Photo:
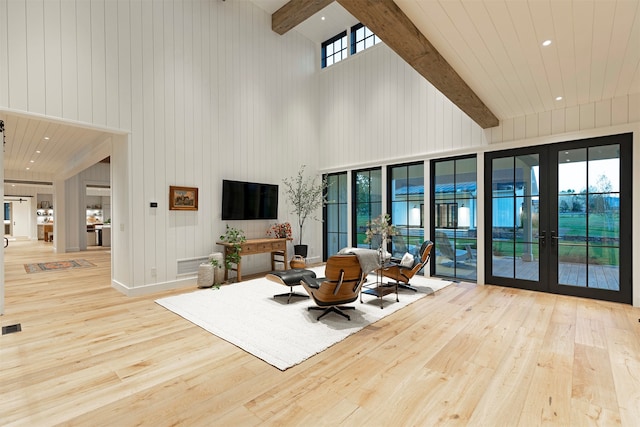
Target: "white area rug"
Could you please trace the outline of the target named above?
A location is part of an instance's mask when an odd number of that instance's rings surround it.
[[[288,305],[286,296],[274,299],[273,295],[288,292],[289,288],[263,278],[223,286],[219,289],[206,289],[156,300],[157,303],[221,338],[237,346],[281,370],[285,370],[324,350],[370,324],[430,294],[451,284],[452,282],[415,276],[410,283],[419,291],[399,290],[400,303],[395,301],[395,293],[383,297],[384,310],[380,308],[380,299],[370,295],[363,295],[363,304],[356,300],[352,305],[357,309],[348,311],[351,321],[334,313],[328,314],[319,321],[315,318],[322,312],[306,310],[308,306],[314,305],[312,298],[293,297]],[[313,269],[319,278],[324,275],[324,266]],[[295,286],[294,291],[307,294],[302,286]],[[375,282],[375,275],[371,275],[368,282]]]

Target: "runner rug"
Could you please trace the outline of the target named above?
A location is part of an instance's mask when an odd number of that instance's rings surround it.
[[[76,259],[74,260],[60,261],[56,261],[37,263],[24,264],[24,267],[27,273],[34,273],[48,271],[57,271],[73,269],[80,268],[95,267],[96,265],[84,259]]]
[[[355,306],[355,310],[350,311],[351,321],[332,313],[317,321],[318,311],[308,311],[307,307],[314,304],[312,299],[292,297],[290,304],[286,303],[287,297],[274,299],[273,295],[287,292],[289,288],[263,278],[246,281],[223,286],[219,289],[206,289],[156,300],[158,304],[283,371],[332,346],[350,335],[406,306],[451,284],[446,281],[414,276],[410,283],[419,291],[400,291],[399,302],[395,302],[395,294],[388,295],[383,298],[384,309],[380,309],[380,300],[374,296],[364,295],[362,305],[359,301],[349,304]],[[324,266],[313,269],[319,277],[323,277]],[[304,288],[296,287],[296,292],[305,293]],[[375,282],[375,275],[371,275],[368,282]]]

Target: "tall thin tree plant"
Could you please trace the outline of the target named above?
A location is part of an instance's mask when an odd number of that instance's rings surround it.
[[[304,171],[307,165],[302,165],[299,170],[296,176],[283,179],[286,195],[292,208],[291,213],[295,214],[298,218],[299,236],[299,245],[302,245],[302,240],[303,228],[306,221],[309,218],[321,221],[321,219],[316,216],[318,208],[323,207],[327,202],[326,190],[328,186],[327,178],[322,178],[319,183],[316,177],[304,177]]]

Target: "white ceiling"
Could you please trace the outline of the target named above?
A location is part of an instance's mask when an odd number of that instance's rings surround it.
[[[36,182],[50,182],[54,179],[66,178],[76,165],[81,164],[86,157],[94,155],[93,151],[111,137],[111,133],[80,126],[76,126],[41,118],[10,114],[0,111],[0,117],[4,122],[6,143],[4,149],[5,182],[12,181],[12,177],[17,177],[18,182],[23,180],[19,177],[27,176],[31,178],[27,181]],[[96,162],[102,160],[102,158],[92,158]]]
[[[394,0],[397,4],[500,120],[589,103],[640,92],[640,0]],[[107,132],[40,119],[9,115],[0,111],[0,119],[5,121],[6,144],[4,165],[6,175],[21,175],[28,169],[36,175],[45,177],[60,174],[89,150],[110,136]],[[294,29],[318,44],[354,24],[358,21],[335,2],[299,25]],[[274,12],[289,0],[251,0],[269,13]],[[548,38],[553,43],[546,48],[540,44]]]
[[[393,0],[500,120],[589,103],[640,92],[640,0]],[[299,25],[295,29],[319,44],[352,25],[355,19],[338,4],[334,3]],[[251,0],[271,14],[289,0]],[[544,40],[553,41],[548,47],[541,46]],[[339,23],[333,26],[334,19]]]

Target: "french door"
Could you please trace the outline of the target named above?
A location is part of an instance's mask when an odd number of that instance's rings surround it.
[[[632,302],[631,287],[631,182],[632,134],[623,134],[556,144],[487,153],[485,157],[485,203],[486,209],[485,230],[489,230],[485,244],[485,267],[487,283],[540,291],[628,303]]]

